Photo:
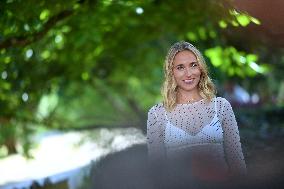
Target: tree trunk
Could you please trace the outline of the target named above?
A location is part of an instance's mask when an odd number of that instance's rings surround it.
[[[16,154],[17,152],[16,145],[16,141],[15,137],[9,137],[4,143],[4,147],[5,145],[8,151],[8,155]]]
[[[138,125],[137,125],[145,134],[146,130],[146,124],[147,116],[145,112],[141,109],[136,101],[132,98],[127,97],[127,101],[129,106],[137,116],[139,120],[138,121]]]

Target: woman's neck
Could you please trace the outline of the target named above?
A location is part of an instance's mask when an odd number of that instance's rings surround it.
[[[201,95],[200,95],[198,90],[191,91],[187,91],[179,90],[177,94],[177,102],[180,103],[190,103],[201,100],[202,99]]]

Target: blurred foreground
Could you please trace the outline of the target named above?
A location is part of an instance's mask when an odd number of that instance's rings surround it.
[[[49,132],[42,136],[38,136],[38,147],[32,150],[33,159],[27,159],[21,155],[14,155],[0,160],[0,170],[5,170],[0,172],[0,189],[21,188],[27,188],[33,185],[36,186],[35,181],[37,182],[38,186],[43,185],[43,183],[59,183],[67,180],[66,187],[70,189],[78,188],[78,185],[81,184],[82,177],[88,173],[89,167],[91,161],[95,162],[100,158],[108,153],[118,151],[135,144],[145,142],[145,138],[138,129],[130,128],[126,129],[96,129],[92,131],[84,132],[69,132],[65,133],[59,132]]]
[[[0,161],[0,169],[10,171],[1,172],[0,181],[0,189],[13,189],[20,188],[37,189],[42,188],[75,189],[94,189],[135,188],[139,189],[166,188],[257,188],[281,188],[284,166],[283,160],[284,154],[282,147],[284,143],[283,137],[279,137],[257,134],[254,128],[253,130],[244,129],[240,130],[242,138],[242,144],[248,171],[247,177],[225,182],[201,182],[190,176],[188,171],[182,161],[173,162],[150,164],[147,161],[147,149],[145,137],[140,130],[132,128],[126,129],[95,129],[94,131],[82,132],[70,132],[66,133],[52,132],[45,136],[39,136],[38,140],[39,146],[32,151],[33,159],[27,160],[19,155],[15,155]]]
[[[251,149],[245,152],[248,171],[248,175],[243,178],[237,178],[224,182],[206,182],[197,180],[189,175],[190,171],[185,169],[185,164],[181,163],[183,161],[169,162],[166,165],[161,162],[149,165],[146,160],[147,156],[147,147],[143,144],[134,146],[125,150],[108,156],[93,166],[93,170],[85,188],[92,189],[112,189],[117,188],[154,189],[161,188],[165,189],[200,188],[198,189],[207,188],[213,189],[228,188],[259,188],[263,189],[270,188],[282,188],[283,184],[283,176],[284,165],[283,161],[284,155],[283,151],[281,147],[284,143],[283,139],[271,141],[263,141],[263,146],[254,146],[253,141],[250,141],[252,146],[245,146],[245,149]]]

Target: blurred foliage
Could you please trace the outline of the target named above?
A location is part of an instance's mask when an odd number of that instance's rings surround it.
[[[145,129],[146,110],[154,103],[160,100],[159,92],[163,77],[162,66],[167,50],[172,43],[178,40],[187,40],[198,46],[205,55],[214,80],[220,85],[229,78],[234,77],[241,81],[249,77],[253,77],[266,82],[265,77],[270,75],[270,81],[265,84],[259,81],[256,85],[254,78],[248,85],[249,90],[257,90],[259,86],[268,86],[267,95],[278,92],[277,84],[281,79],[278,68],[283,66],[283,58],[279,61],[282,51],[275,51],[271,54],[272,49],[264,46],[259,42],[246,39],[246,35],[239,29],[250,24],[260,25],[261,21],[234,9],[230,0],[206,0],[202,1],[188,0],[171,1],[149,0],[142,1],[130,0],[64,0],[60,1],[52,0],[8,0],[0,2],[0,107],[0,141],[8,150],[9,154],[16,153],[15,144],[21,140],[27,155],[30,144],[29,134],[39,125],[44,125],[48,128],[66,129],[70,128],[77,129],[86,127],[113,126],[136,126]],[[271,81],[276,83],[270,86]],[[276,75],[272,74],[275,70]]]

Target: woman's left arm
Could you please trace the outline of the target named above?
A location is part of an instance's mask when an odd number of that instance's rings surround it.
[[[224,98],[223,104],[223,108],[222,114],[223,116],[222,125],[224,133],[224,150],[227,162],[229,166],[230,170],[230,172],[234,175],[242,175],[246,174],[246,166],[241,146],[239,131],[234,113],[230,103],[226,100]]]

